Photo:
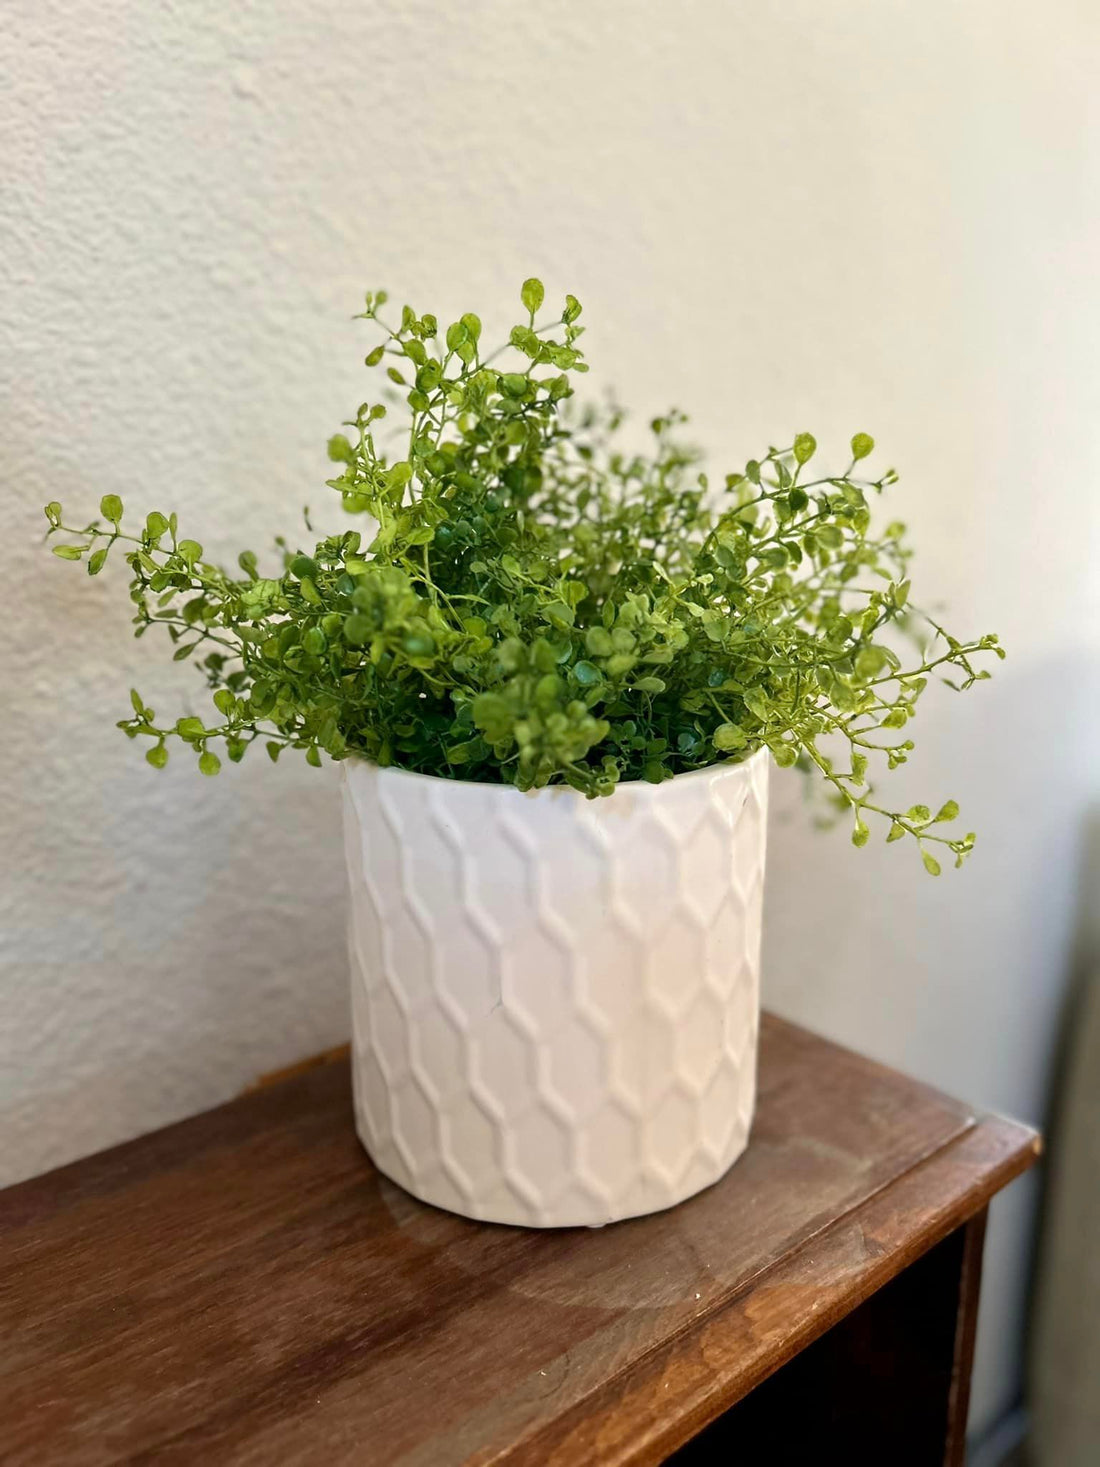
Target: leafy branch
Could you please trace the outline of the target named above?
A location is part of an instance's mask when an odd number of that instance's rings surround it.
[[[628,453],[619,446],[620,409],[574,409],[572,378],[585,371],[579,303],[570,295],[554,322],[535,324],[545,300],[541,282],[528,280],[520,291],[525,316],[499,348],[483,354],[481,319],[469,312],[445,327],[405,305],[393,325],[384,319],[385,292],[367,294],[361,316],[380,336],[365,358],[383,382],[328,442],[332,488],[363,525],[299,549],[277,540],[278,564],[265,576],[253,551],[243,551],[233,572],[206,561],[201,543],[179,536],[177,517],[152,511],[139,530],[123,532],[119,497],[104,495],[98,521],[69,526],[56,500],[45,508],[55,553],[99,575],[112,553],[128,562],[136,636],[159,626],[177,659],[197,662],[218,716],[161,722],[136,691],[122,727],[161,768],[175,739],[191,749],[205,775],[241,758],[260,739],[273,760],[291,746],[312,763],[355,756],[444,777],[536,787],[562,781],[594,798],[633,778],[655,782],[768,747],[778,764],[815,772],[833,807],[851,815],[856,846],[871,838],[867,817],[882,821],[887,841],[911,837],[933,875],[944,847],[962,864],[975,839],[941,832],[959,813],[954,801],[896,811],[877,801],[868,770],[905,763],[914,745],[904,734],[931,679],[961,690],[990,675],[975,659],[1004,654],[993,634],[962,642],[912,604],[904,525],[873,526],[872,505],[898,478],[893,470],[864,475],[874,440],[857,433],[844,472],[810,474],[817,442],[804,432],[713,484],[677,431],[686,420],[675,411],[653,421],[650,453]],[[391,434],[386,418],[396,404],[405,424]]]

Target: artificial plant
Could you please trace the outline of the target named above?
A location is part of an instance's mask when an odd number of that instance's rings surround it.
[[[162,722],[136,691],[123,730],[150,743],[145,758],[162,768],[172,738],[192,748],[205,775],[221,768],[216,746],[236,762],[260,739],[273,759],[290,746],[312,763],[355,756],[429,775],[534,788],[562,781],[590,796],[610,795],[621,780],[660,781],[767,747],[778,764],[816,770],[834,805],[853,812],[855,845],[869,839],[868,815],[882,817],[887,840],[913,836],[933,875],[945,848],[961,863],[975,836],[944,833],[958,807],[891,809],[867,783],[872,759],[894,769],[914,747],[906,732],[930,675],[965,689],[989,673],[972,662],[977,653],[1003,654],[994,635],[960,641],[912,604],[903,524],[872,527],[871,505],[898,476],[864,471],[874,441],[856,433],[843,469],[817,470],[815,439],[805,431],[714,482],[676,435],[685,418],[673,412],[652,422],[652,449],[636,454],[619,447],[617,409],[570,411],[574,376],[586,371],[575,297],[551,322],[538,322],[545,290],[534,278],[522,285],[523,318],[499,350],[483,351],[481,319],[468,313],[445,327],[407,307],[388,325],[385,292],[368,294],[361,317],[381,336],[365,359],[387,382],[328,443],[332,487],[362,525],[300,549],[277,540],[281,563],[272,575],[246,550],[232,572],[207,560],[200,543],[180,535],[176,515],[152,511],[134,533],[124,532],[121,500],[105,495],[99,520],[79,529],[65,524],[60,503],[45,506],[55,554],[98,574],[117,545],[130,567],[136,636],[157,625],[168,634],[177,660],[197,660],[217,713]],[[400,430],[388,430],[385,396],[404,409]]]

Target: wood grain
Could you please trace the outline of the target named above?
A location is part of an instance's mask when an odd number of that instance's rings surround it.
[[[667,1213],[595,1231],[538,1232],[475,1224],[418,1204],[373,1170],[353,1135],[346,1064],[326,1064],[186,1122],[0,1193],[0,1462],[13,1463],[383,1464],[391,1467],[448,1467],[452,1464],[631,1464],[659,1462],[967,1219],[1034,1158],[1033,1134],[1004,1120],[978,1118],[958,1102],[771,1017],[763,1026],[759,1111],[749,1152],[716,1187]]]
[[[984,1212],[927,1251],[726,1412],[668,1460],[675,1467],[707,1467],[718,1462],[804,1463],[841,1462],[851,1467],[963,1467],[957,1450],[965,1438],[965,1398],[957,1391],[960,1321],[967,1318],[971,1286],[965,1262],[984,1228]]]

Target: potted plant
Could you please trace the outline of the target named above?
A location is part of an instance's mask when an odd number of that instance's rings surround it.
[[[596,1224],[669,1206],[718,1179],[746,1146],[754,1099],[768,761],[814,773],[833,806],[850,813],[857,847],[879,822],[887,840],[910,840],[934,876],[945,853],[961,864],[975,837],[945,833],[958,807],[890,809],[867,783],[871,760],[894,769],[914,747],[905,732],[930,675],[951,672],[961,688],[984,676],[975,654],[1003,655],[994,636],[961,642],[911,605],[903,525],[872,529],[871,506],[897,475],[863,472],[874,442],[858,433],[842,470],[816,471],[814,438],[804,432],[713,484],[678,438],[679,414],[654,420],[648,453],[620,448],[618,410],[571,412],[574,375],[586,371],[574,297],[551,325],[537,324],[544,287],[532,278],[521,289],[524,316],[500,351],[484,353],[480,318],[469,313],[445,327],[406,306],[389,326],[384,293],[368,294],[361,317],[381,333],[365,364],[385,372],[405,423],[389,434],[383,401],[364,402],[327,447],[345,510],[367,523],[299,551],[279,539],[280,566],[266,575],[250,550],[228,572],[158,510],[127,535],[118,497],[103,497],[100,520],[74,530],[55,501],[45,508],[56,554],[98,574],[117,545],[129,564],[136,636],[157,625],[204,676],[216,713],[163,722],[135,691],[124,730],[160,769],[174,739],[193,752],[206,776],[261,742],[274,761],[288,748],[343,763],[349,875],[354,1077],[359,1135],[380,1169],[418,1197],[476,1218],[541,1226]]]

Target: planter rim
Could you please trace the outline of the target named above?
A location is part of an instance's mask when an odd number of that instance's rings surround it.
[[[381,766],[359,755],[351,754],[341,761],[347,775],[348,768],[370,768],[388,779],[409,780],[470,789],[477,789],[530,797],[534,796],[555,797],[571,796],[588,802],[588,796],[563,782],[522,791],[507,783],[448,778],[407,769],[397,765]],[[739,760],[721,760],[698,769],[674,775],[672,780],[654,784],[642,779],[620,781],[616,788],[629,788],[656,792],[672,784],[682,785],[716,773],[731,773],[737,769],[747,769],[758,760],[767,758],[770,752],[766,745],[762,745],[747,758]]]

